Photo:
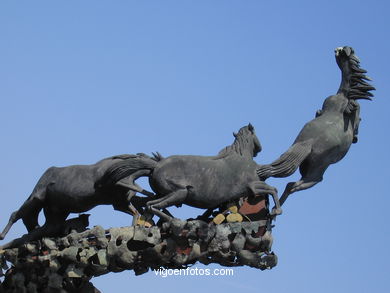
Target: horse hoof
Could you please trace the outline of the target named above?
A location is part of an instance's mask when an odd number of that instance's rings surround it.
[[[280,208],[273,208],[270,214],[271,216],[275,216],[283,214],[282,213],[282,209]]]

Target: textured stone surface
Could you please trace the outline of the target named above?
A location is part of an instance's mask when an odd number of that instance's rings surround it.
[[[238,223],[224,223],[217,225],[199,220],[185,220],[174,219],[160,226],[144,227],[138,226],[115,228],[104,230],[101,226],[79,233],[72,233],[62,238],[47,238],[26,244],[20,247],[0,251],[0,275],[5,274],[3,282],[0,286],[0,292],[98,292],[89,281],[94,277],[111,272],[119,272],[125,270],[133,270],[138,275],[145,273],[151,269],[168,268],[183,268],[191,264],[198,262],[205,264],[216,263],[226,266],[241,266],[246,265],[262,270],[274,267],[278,259],[271,251],[272,235],[266,228],[267,221],[246,222]],[[7,263],[11,265],[9,269]]]

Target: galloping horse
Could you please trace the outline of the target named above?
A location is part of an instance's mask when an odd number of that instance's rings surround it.
[[[133,177],[127,178],[126,182],[120,181],[117,185],[106,188],[96,188],[96,183],[105,173],[108,168],[113,165],[126,159],[143,156],[144,155],[123,155],[115,156],[103,159],[92,165],[76,165],[58,168],[54,167],[49,168],[41,177],[29,197],[18,210],[12,213],[8,223],[3,231],[0,235],[0,241],[4,238],[13,224],[21,218],[29,233],[38,227],[38,216],[41,210],[44,210],[46,221],[43,227],[40,227],[34,237],[37,238],[55,233],[58,228],[66,219],[70,213],[80,213],[85,212],[98,205],[113,205],[114,209],[120,211],[133,215],[137,214],[137,210],[133,207],[130,201],[132,196],[136,191],[147,195],[151,195],[133,182],[139,174],[134,174]]]
[[[148,209],[153,213],[166,220],[172,218],[160,210],[170,206],[184,204],[195,207],[205,209],[215,208],[226,202],[235,200],[247,195],[271,194],[276,206],[275,213],[281,213],[276,189],[259,180],[255,170],[259,167],[253,159],[261,150],[261,145],[255,133],[253,125],[249,124],[239,130],[232,145],[226,147],[216,156],[202,156],[178,155],[165,158],[157,156],[153,159],[146,157],[134,157],[115,164],[107,170],[100,183],[101,186],[109,186],[128,176],[141,171],[149,177],[149,183],[157,198],[147,202]]]
[[[294,173],[299,166],[302,177],[299,181],[288,183],[285,190],[280,199],[281,206],[289,195],[297,191],[309,188],[322,181],[323,175],[329,165],[340,161],[347,153],[352,143],[356,143],[360,118],[360,106],[357,100],[362,99],[371,100],[372,94],[370,91],[376,89],[364,80],[371,80],[365,75],[366,71],[359,66],[359,60],[351,47],[340,47],[335,49],[336,61],[342,73],[342,80],[337,94],[329,97],[324,101],[322,109],[317,112],[316,118],[307,123],[298,135],[291,147],[276,160],[269,164],[261,166],[257,172],[260,178],[264,180],[270,177],[287,177]]]

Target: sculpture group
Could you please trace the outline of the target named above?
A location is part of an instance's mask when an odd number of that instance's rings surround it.
[[[206,210],[210,213],[214,210],[228,203],[239,204],[240,199],[267,195],[271,195],[275,206],[269,216],[271,220],[282,213],[281,207],[289,195],[297,191],[309,188],[321,181],[328,166],[341,160],[348,151],[352,143],[356,143],[360,118],[360,110],[359,99],[371,99],[374,88],[367,81],[366,71],[360,68],[360,62],[351,47],[340,47],[335,50],[336,60],[342,74],[341,84],[336,94],[325,99],[321,110],[317,111],[316,117],[305,125],[290,148],[271,164],[258,165],[253,159],[261,150],[261,145],[251,124],[243,127],[235,134],[233,143],[223,149],[215,156],[192,156],[188,155],[164,157],[157,153],[150,156],[143,154],[113,156],[102,160],[92,165],[77,165],[60,168],[52,167],[43,174],[31,194],[18,210],[13,213],[0,236],[1,241],[15,222],[22,219],[29,233],[28,241],[56,234],[70,213],[80,213],[85,212],[98,205],[112,205],[114,209],[134,216],[133,224],[137,224],[140,215],[158,216],[163,221],[170,220],[173,216],[165,209],[171,206],[179,206],[183,204]],[[288,183],[279,201],[276,189],[265,182],[268,177],[287,177],[294,173],[299,167],[302,177],[299,181]],[[152,192],[145,190],[135,182],[139,177],[148,177]],[[41,227],[38,224],[38,215],[43,210],[47,222]]]

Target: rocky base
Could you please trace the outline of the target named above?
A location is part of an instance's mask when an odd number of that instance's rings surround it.
[[[61,238],[47,238],[25,244],[17,248],[7,249],[0,251],[0,276],[4,275],[4,279],[0,286],[0,293],[13,292],[100,292],[89,282],[92,278],[106,273],[133,270],[138,275],[145,273],[152,269],[168,268],[177,269],[184,268],[199,261],[204,264],[217,263],[223,266],[241,266],[245,265],[263,270],[273,268],[277,263],[277,256],[271,252],[272,238],[269,223],[265,220],[249,222],[215,224],[197,220],[184,220],[174,219],[159,226],[146,227],[134,226],[104,230],[101,226],[79,233],[73,233]],[[12,264],[12,268],[7,269],[7,262]]]

